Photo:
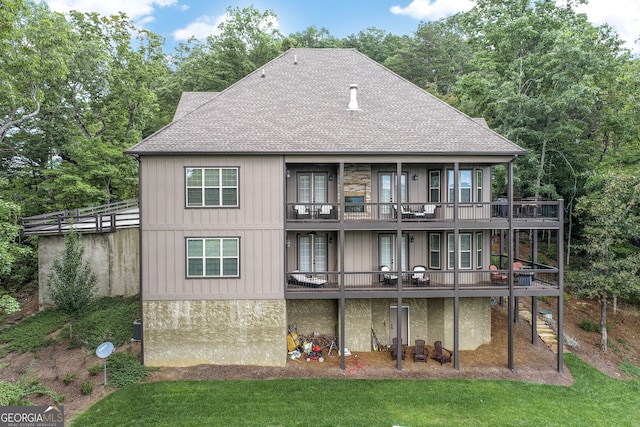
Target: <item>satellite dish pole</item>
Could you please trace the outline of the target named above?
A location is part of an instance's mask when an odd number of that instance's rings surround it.
[[[96,355],[104,361],[104,385],[106,386],[107,380],[106,365],[107,363],[106,358],[112,354],[114,350],[114,345],[110,342],[104,342],[97,347],[96,351]]]

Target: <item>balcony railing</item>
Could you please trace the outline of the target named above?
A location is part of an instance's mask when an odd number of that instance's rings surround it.
[[[405,290],[454,290],[455,271],[442,270],[428,270],[423,272],[403,271],[399,276],[397,271],[382,272],[378,271],[344,272],[344,281],[341,282],[342,273],[336,271],[328,272],[306,272],[292,271],[287,274],[287,291],[306,291],[321,292],[341,290],[342,285],[346,291],[382,291],[397,290],[399,285]],[[508,270],[475,270],[458,272],[458,283],[459,289],[509,289],[509,281],[498,279],[502,275],[508,275]],[[536,266],[536,268],[528,268],[514,273],[514,288],[535,288],[558,289],[558,270],[550,267]]]
[[[399,215],[401,222],[446,221],[453,221],[455,204],[451,203],[403,203],[399,205],[394,203],[345,203],[343,212],[337,203],[286,203],[286,217],[289,222],[305,222],[309,221],[324,222],[336,222],[342,219],[347,222],[396,222]],[[458,203],[457,219],[467,221],[484,221],[496,219],[505,219],[509,217],[508,203],[504,201],[488,202]],[[512,217],[516,220],[560,221],[559,201],[524,201],[513,202],[513,210]]]

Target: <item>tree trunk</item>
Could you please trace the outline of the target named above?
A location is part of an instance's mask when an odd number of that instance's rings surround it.
[[[617,296],[614,296],[613,298],[612,307],[614,317],[616,314],[617,316]]]
[[[601,300],[601,320],[600,324],[601,328],[601,349],[603,352],[607,352],[607,338],[606,315],[606,300],[602,299],[604,300]]]

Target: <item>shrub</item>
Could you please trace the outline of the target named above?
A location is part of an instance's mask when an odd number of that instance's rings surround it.
[[[68,385],[74,381],[76,379],[77,375],[74,373],[66,373],[63,379],[63,383],[66,385]]]
[[[58,404],[64,400],[64,395],[59,395],[40,383],[38,378],[27,379],[23,378],[15,383],[0,381],[0,406],[19,406],[30,405],[31,403],[28,399],[29,396],[34,395],[46,395],[52,398]]]
[[[95,376],[102,372],[103,368],[103,364],[97,364],[92,366],[87,369],[89,373],[91,376]]]
[[[117,388],[136,383],[142,381],[147,378],[148,374],[152,369],[145,366],[140,363],[139,357],[128,352],[113,353],[107,360],[107,367],[110,372],[107,382],[110,385]]]
[[[88,395],[92,393],[93,389],[93,384],[90,382],[83,382],[81,387],[81,391],[83,395]]]
[[[579,327],[582,329],[587,332],[601,332],[601,330],[600,326],[596,323],[588,319],[584,319],[580,322]]]
[[[51,336],[52,333],[63,327],[67,320],[65,314],[53,309],[49,309],[35,314],[21,322],[21,323],[0,331],[0,343],[5,343],[0,352],[0,357],[3,357],[11,352],[16,351],[21,353],[32,352],[56,342]]]
[[[116,347],[129,342],[132,337],[133,329],[133,321],[139,317],[139,307],[138,296],[129,298],[102,298],[98,300],[91,305],[91,312],[74,326],[74,335],[72,341],[72,345],[78,347],[83,347],[91,350],[95,349],[102,343],[108,341],[112,342]]]

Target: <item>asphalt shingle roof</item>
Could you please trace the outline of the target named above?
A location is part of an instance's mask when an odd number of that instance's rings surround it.
[[[220,93],[212,94],[208,101],[190,112],[176,114],[176,120],[128,150],[129,154],[251,153],[366,154],[402,153],[411,154],[482,154],[519,155],[526,154],[525,150],[490,129],[486,125],[464,114],[353,49],[291,49]],[[348,110],[351,84],[357,84],[358,110]]]

